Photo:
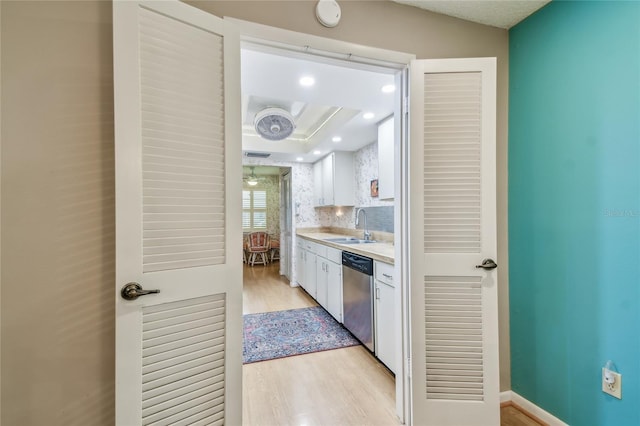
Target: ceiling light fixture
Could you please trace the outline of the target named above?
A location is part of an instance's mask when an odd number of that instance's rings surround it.
[[[395,85],[391,84],[386,85],[382,86],[381,91],[384,93],[393,93],[395,90]]]
[[[342,138],[339,136],[334,136],[332,139],[332,140],[334,143],[338,143],[342,141]]]
[[[304,160],[303,157],[298,157],[297,156],[296,161],[302,162]]]
[[[305,76],[305,77],[300,78],[299,83],[301,86],[306,87],[310,87],[314,85],[315,84],[315,80],[313,77],[309,76]]]
[[[321,153],[321,151],[317,150],[313,151],[313,154],[316,155],[320,155]]]
[[[365,119],[369,120],[374,118],[375,117],[374,113],[370,112],[365,112],[362,117]]]
[[[251,168],[250,166],[251,173],[246,179],[245,177],[245,182],[250,186],[255,186],[259,183],[259,179],[256,175],[255,172],[255,168],[253,165]]]

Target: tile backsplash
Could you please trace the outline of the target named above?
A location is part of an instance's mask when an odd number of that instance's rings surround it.
[[[392,233],[394,232],[394,206],[377,206],[375,207],[364,207],[363,209],[366,215],[367,225],[368,230],[375,231],[380,231]],[[361,213],[360,223],[357,229],[363,229],[364,225],[363,214]],[[354,217],[355,215],[355,210],[354,211]]]

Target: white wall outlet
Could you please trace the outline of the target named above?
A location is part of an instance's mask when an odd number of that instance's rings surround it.
[[[621,399],[622,383],[622,375],[606,368],[602,368],[602,391],[616,398]]]

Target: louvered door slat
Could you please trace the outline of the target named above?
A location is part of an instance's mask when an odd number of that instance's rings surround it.
[[[142,120],[143,198],[143,272],[153,272],[165,270],[221,264],[225,261],[224,216],[220,215],[213,220],[197,220],[187,215],[224,210],[225,201],[224,178],[224,109],[223,82],[221,78],[211,78],[212,74],[222,76],[222,37],[187,25],[141,8],[140,27],[140,57]],[[196,230],[201,237],[216,237],[219,244],[214,247],[183,239],[183,245],[157,245],[154,239],[158,230],[168,231],[172,237],[181,238],[190,235],[187,230]],[[162,216],[174,212],[178,206],[186,216]],[[151,208],[156,215],[147,214]],[[176,174],[177,170],[188,173]]]
[[[424,245],[425,253],[471,253],[480,251],[480,218],[481,206],[479,196],[481,182],[480,177],[481,108],[480,73],[425,74],[424,79],[424,214]],[[455,234],[437,233],[442,224],[443,220],[453,228],[457,230]],[[459,225],[466,225],[462,229]]]
[[[213,416],[223,409],[224,393],[224,364],[225,338],[224,334],[225,310],[224,295],[217,295],[158,305],[142,310],[143,335],[142,380],[143,385],[142,404],[143,425],[170,424],[193,415]],[[180,334],[201,325],[216,325],[220,327],[217,333],[197,333],[185,337]],[[161,336],[167,338],[159,342],[157,338]]]
[[[482,375],[483,355],[480,277],[425,277],[425,320],[426,366],[427,376],[426,381],[427,399],[484,400]],[[473,386],[463,386],[457,385],[461,380],[478,384]]]
[[[197,360],[175,367],[169,369],[157,371],[149,374],[145,377],[146,382],[143,382],[143,392],[183,380],[189,380],[189,378],[203,371],[207,371],[208,373],[217,375],[217,369],[224,368],[224,357],[218,356],[210,362],[204,363]]]

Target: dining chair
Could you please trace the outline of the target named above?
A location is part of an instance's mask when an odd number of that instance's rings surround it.
[[[266,265],[269,261],[269,256],[270,246],[269,235],[265,232],[251,232],[248,237],[249,241],[248,248],[249,258],[248,262],[253,267],[256,263]]]
[[[275,260],[279,260],[280,258],[280,242],[279,238],[274,237],[270,237],[270,261],[272,262]]]

